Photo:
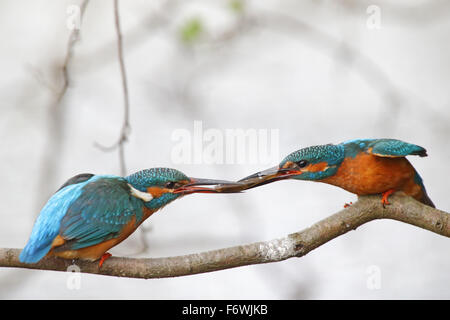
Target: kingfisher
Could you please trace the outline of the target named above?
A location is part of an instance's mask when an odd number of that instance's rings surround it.
[[[381,200],[383,207],[390,204],[388,198],[393,192],[400,191],[431,207],[435,207],[433,203],[428,196],[421,177],[405,156],[412,155],[427,156],[427,152],[423,147],[394,139],[354,139],[336,145],[330,144],[307,147],[296,151],[284,158],[278,166],[256,173],[238,181],[244,184],[243,190],[284,179],[291,179],[317,181],[337,186],[358,195],[382,194]]]
[[[235,182],[216,180],[192,178],[177,170],[169,168],[152,168],[137,172],[126,177],[111,175],[80,174],[73,177],[63,184],[44,206],[34,224],[29,240],[19,256],[20,261],[24,263],[35,263],[39,261],[45,256],[56,256],[68,259],[84,259],[94,261],[100,259],[99,267],[112,255],[106,251],[120,243],[133,233],[144,221],[154,213],[176,199],[188,194],[201,193],[239,192],[238,188],[233,192],[231,186],[236,186]],[[231,188],[222,190],[226,185]]]

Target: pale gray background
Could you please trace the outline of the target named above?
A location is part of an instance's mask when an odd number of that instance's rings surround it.
[[[130,93],[132,131],[126,149],[128,172],[156,166],[176,167],[191,176],[236,179],[262,169],[268,165],[174,165],[171,159],[171,133],[178,128],[192,129],[194,120],[202,120],[205,128],[280,129],[280,158],[297,149],[314,144],[337,143],[350,139],[392,137],[427,147],[429,158],[409,157],[423,178],[430,197],[438,207],[449,212],[448,173],[450,125],[450,3],[446,1],[308,1],[245,1],[242,13],[231,11],[229,1],[135,1],[120,2],[125,54]],[[108,146],[118,139],[123,113],[122,93],[117,54],[112,1],[91,1],[87,7],[80,40],[75,47],[70,68],[70,86],[61,104],[62,118],[56,121],[50,109],[55,99],[54,89],[61,85],[59,69],[65,56],[69,31],[66,25],[67,7],[77,1],[0,1],[0,147],[1,181],[0,246],[19,248],[25,246],[35,218],[48,197],[70,176],[83,172],[119,174],[118,152],[106,153],[94,147],[94,141]],[[328,243],[300,259],[171,279],[141,280],[82,275],[80,290],[70,290],[65,286],[69,274],[58,272],[0,269],[0,299],[96,298],[195,299],[357,299],[450,298],[450,259],[448,238],[396,221],[374,221]],[[139,231],[110,252],[119,256],[132,256],[141,249],[143,235],[149,248],[139,256],[156,257],[187,254],[276,238],[302,229],[341,209],[345,202],[355,201],[356,196],[335,187],[311,182],[285,181],[254,189],[242,194],[220,195],[194,195],[172,203],[145,222],[145,234]],[[189,45],[180,40],[180,31],[192,19],[200,20],[203,32]],[[381,8],[381,29],[367,29],[367,7],[374,4]],[[373,264],[381,270],[381,288],[373,291],[367,287],[368,269]],[[256,21],[257,25],[244,24],[238,29],[242,16]]]

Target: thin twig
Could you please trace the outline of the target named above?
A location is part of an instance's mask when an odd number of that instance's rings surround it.
[[[70,79],[68,71],[68,67],[70,63],[73,54],[73,50],[75,43],[79,40],[79,36],[80,30],[79,26],[75,26],[72,30],[69,36],[67,47],[66,55],[62,66],[63,84],[58,95],[57,94],[56,104],[59,104],[66,92],[69,85],[69,81]],[[85,10],[89,0],[83,0],[80,5],[80,23],[84,15]]]
[[[118,148],[119,153],[120,171],[122,176],[125,176],[127,171],[126,167],[124,149],[125,142],[127,142],[130,129],[129,114],[130,105],[129,100],[128,86],[125,66],[123,52],[123,45],[118,4],[118,0],[114,0],[114,5],[115,27],[117,39],[118,58],[120,67],[122,86],[123,91],[124,107],[124,117],[123,122],[118,141],[111,146],[107,147],[101,145],[95,142],[95,146],[104,151],[112,151]]]
[[[46,110],[47,116],[45,138],[45,144],[40,161],[40,167],[37,185],[39,190],[38,197],[34,200],[36,210],[32,214],[34,219],[39,212],[43,202],[52,192],[51,187],[54,186],[61,157],[65,125],[65,118],[63,115],[64,108],[63,99],[70,84],[70,80],[69,67],[72,61],[74,48],[79,39],[81,25],[74,27],[70,32],[68,37],[65,55],[61,66],[59,61],[55,63],[56,72],[51,74],[55,74],[57,78],[47,80],[40,69],[30,65],[27,66],[36,80],[51,92],[51,100]],[[90,0],[81,0],[79,7],[79,21],[82,23],[86,8]],[[27,278],[22,276],[19,281],[24,282]],[[6,289],[4,284],[1,285]]]
[[[58,167],[62,145],[63,131],[65,127],[64,122],[62,100],[66,93],[70,83],[69,67],[72,60],[73,52],[75,45],[79,39],[80,26],[75,26],[71,31],[68,38],[65,56],[61,66],[58,66],[56,75],[62,77],[54,81],[57,83],[53,84],[43,80],[41,76],[37,77],[38,80],[51,90],[53,94],[51,103],[48,109],[48,122],[46,126],[46,145],[42,155],[40,175],[38,183],[41,192],[39,193],[46,199],[51,192],[48,188],[53,185],[53,181]],[[86,8],[88,4],[89,0],[83,0],[80,4],[79,21],[82,22]],[[42,204],[42,198],[38,198],[36,206],[40,208]]]
[[[115,22],[117,38],[118,48],[118,55],[120,67],[122,82],[124,101],[124,120],[119,141],[119,156],[121,167],[121,174],[124,176],[126,173],[126,169],[124,153],[124,144],[127,139],[130,127],[129,120],[129,102],[128,87],[125,67],[123,53],[123,46],[121,30],[118,4],[118,0],[114,0],[114,6]]]
[[[400,194],[396,194],[390,197],[391,204],[385,208],[382,207],[379,196],[363,196],[353,205],[321,221],[302,231],[290,234],[282,238],[211,251],[167,258],[146,258],[140,259],[117,257],[113,257],[107,260],[99,270],[97,262],[92,262],[81,260],[75,262],[82,272],[112,276],[136,278],[153,278],[174,277],[209,272],[249,265],[276,262],[296,257],[301,257],[331,240],[357,228],[367,222],[378,219],[392,219],[422,228],[446,237],[450,237],[450,214],[424,205],[412,198]],[[18,258],[20,249],[0,249],[0,267],[13,267],[45,270],[64,271],[73,263],[72,261],[53,257],[47,257],[35,264],[25,264],[20,262]]]

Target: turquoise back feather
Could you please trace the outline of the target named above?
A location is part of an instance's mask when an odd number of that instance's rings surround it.
[[[166,182],[188,180],[190,179],[179,170],[164,168],[152,168],[135,173],[125,178],[109,175],[94,175],[86,174],[78,175],[68,180],[48,201],[40,213],[35,223],[29,240],[19,257],[21,262],[28,263],[35,263],[44,257],[49,251],[56,236],[61,235],[67,242],[53,250],[58,251],[75,250],[95,245],[119,236],[124,227],[134,219],[136,224],[142,223],[144,206],[152,210],[157,210],[177,198],[181,194],[166,193],[147,202],[131,194],[130,186],[145,193],[150,186],[163,186]]]
[[[123,228],[134,218],[136,224],[141,223],[143,216],[143,202],[142,200],[130,195],[130,189],[126,180],[120,177],[108,177],[102,176],[98,180],[92,181],[83,187],[83,191],[75,201],[71,203],[61,221],[60,234],[67,241],[64,245],[55,249],[56,251],[75,250],[95,245],[108,240],[119,236]]]
[[[345,157],[355,157],[358,153],[372,149],[372,153],[379,156],[394,157],[404,157],[410,155],[418,155],[422,157],[427,156],[426,151],[423,147],[413,144],[408,143],[400,140],[394,139],[359,139],[355,140],[349,140],[340,144],[345,147]]]
[[[304,180],[320,180],[331,176],[335,174],[343,160],[348,157],[354,157],[362,152],[368,152],[370,149],[374,155],[385,157],[403,157],[409,155],[413,155],[426,156],[426,150],[420,146],[394,139],[357,139],[344,142],[337,145],[330,144],[307,147],[293,152],[283,159],[279,166],[281,169],[288,161],[296,163],[305,159],[308,163],[315,164],[325,162],[329,165],[325,171],[309,172],[304,172],[303,174],[294,176],[293,179]]]
[[[28,263],[33,263],[37,262],[45,256],[51,248],[51,245],[54,239],[59,233],[61,221],[71,204],[78,199],[82,192],[83,187],[89,182],[99,178],[94,176],[90,179],[80,183],[67,185],[54,194],[48,201],[41,211],[34,225],[28,242],[20,254],[19,259],[21,262]]]

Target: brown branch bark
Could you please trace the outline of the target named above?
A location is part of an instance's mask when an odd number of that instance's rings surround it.
[[[342,210],[302,231],[290,234],[282,238],[222,249],[174,257],[137,259],[133,258],[113,257],[107,260],[99,270],[97,262],[81,261],[72,261],[54,257],[47,257],[35,264],[25,264],[20,262],[18,258],[21,249],[0,249],[0,267],[9,267],[61,271],[66,271],[69,266],[75,262],[83,273],[98,274],[112,276],[136,278],[155,278],[174,277],[209,272],[248,265],[275,262],[295,257],[301,257],[329,241],[352,230],[370,221],[378,219],[393,219],[422,228],[446,237],[450,237],[450,214],[443,211],[426,206],[409,197],[399,194],[390,197],[391,204],[383,209],[378,196],[368,196],[362,197],[349,208]]]

